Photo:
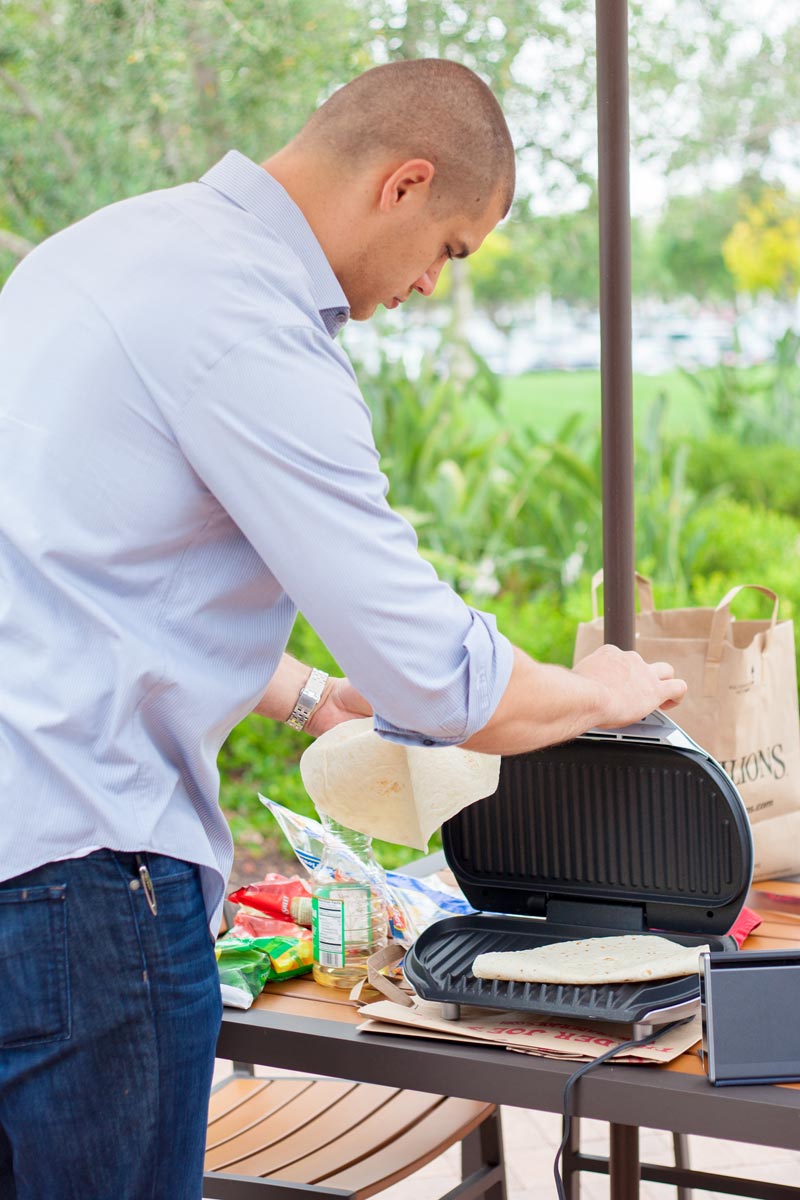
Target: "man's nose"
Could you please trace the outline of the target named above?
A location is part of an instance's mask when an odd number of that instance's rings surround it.
[[[433,267],[424,272],[412,286],[412,290],[416,291],[424,296],[428,296],[432,295],[435,289],[438,278],[440,272]]]

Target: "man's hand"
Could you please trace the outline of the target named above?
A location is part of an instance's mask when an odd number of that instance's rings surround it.
[[[617,727],[634,723],[656,709],[674,707],[685,695],[687,683],[674,677],[673,667],[666,663],[647,664],[638,653],[624,651],[608,643],[582,660],[571,670],[550,664],[536,662],[517,647],[514,651],[514,665],[510,681],[497,708],[487,724],[464,744],[467,748],[490,753],[516,754],[567,741],[594,727]]]
[[[347,678],[332,678],[327,682],[320,702],[313,711],[305,727],[305,731],[316,737],[344,721],[371,716],[374,711],[366,699],[352,686]]]
[[[685,681],[675,678],[674,668],[667,662],[646,663],[636,651],[623,651],[611,644],[605,644],[575,665],[572,672],[604,686],[607,692],[607,700],[600,724],[607,727],[617,727],[633,723],[656,708],[668,709],[674,707],[684,698],[687,688]]]

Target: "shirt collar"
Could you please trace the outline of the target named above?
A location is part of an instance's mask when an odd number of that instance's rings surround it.
[[[232,150],[202,176],[200,180],[264,222],[288,244],[300,260],[308,273],[315,302],[330,335],[334,337],[349,319],[348,301],[319,243],[301,210],[284,189],[266,170],[236,150]]]

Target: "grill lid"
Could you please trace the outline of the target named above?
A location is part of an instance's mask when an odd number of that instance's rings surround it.
[[[658,714],[656,732],[641,725],[612,734],[594,730],[570,743],[503,759],[497,792],[460,812],[442,827],[445,856],[470,904],[483,911],[536,916],[584,928],[625,931],[657,930],[704,934],[726,934],[742,909],[751,880],[753,860],[752,839],[744,803],[723,769],[662,714]]]

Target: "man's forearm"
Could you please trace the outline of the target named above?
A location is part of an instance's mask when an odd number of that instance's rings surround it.
[[[369,702],[350,684],[347,678],[333,677],[326,680],[319,701],[313,709],[303,729],[304,733],[315,737],[344,721],[371,716],[373,711]],[[302,688],[306,685],[312,669],[288,654],[284,654],[268,687],[254,711],[263,716],[283,722],[292,714]]]
[[[595,726],[620,726],[634,722],[659,707],[669,707],[680,700],[685,692],[685,684],[673,677],[672,669],[667,663],[646,664],[637,653],[624,652],[613,646],[604,646],[572,669],[537,662],[516,647],[511,679],[490,721],[464,744],[466,748],[490,753],[509,754],[520,753],[569,740]]]
[[[298,697],[311,672],[311,668],[288,654],[284,653],[276,670],[265,692],[254,711],[263,716],[280,721],[286,721],[292,712]]]
[[[569,740],[595,726],[615,727],[632,723],[659,707],[670,707],[681,700],[686,690],[685,682],[675,679],[672,667],[666,663],[647,664],[636,652],[625,652],[606,644],[571,669],[536,661],[515,647],[512,675],[495,712],[486,725],[463,744],[469,749],[506,755],[525,752]],[[291,713],[312,668],[285,653],[255,712],[283,722]],[[311,717],[306,731],[315,736],[343,720],[370,715],[372,706],[344,678],[327,682],[322,698]]]

